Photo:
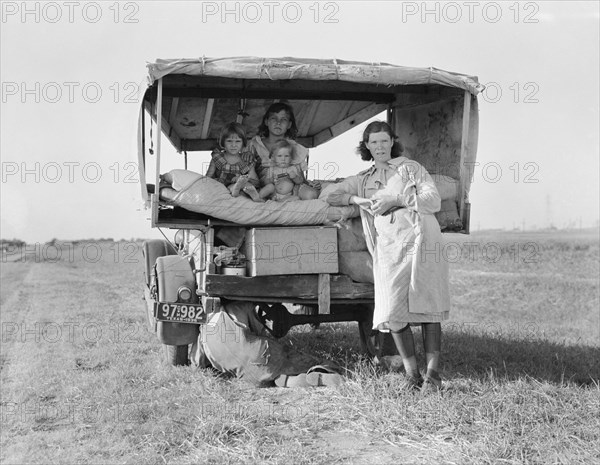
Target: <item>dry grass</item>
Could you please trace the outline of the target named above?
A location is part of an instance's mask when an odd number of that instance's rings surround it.
[[[103,255],[97,262],[64,256],[62,260],[2,263],[2,301],[1,440],[1,463],[122,463],[177,464],[206,463],[507,463],[591,463],[600,461],[600,366],[598,296],[598,238],[572,234],[540,235],[478,234],[446,237],[447,242],[477,242],[480,248],[494,241],[502,252],[498,261],[466,256],[452,262],[453,319],[445,324],[443,373],[447,388],[440,394],[421,396],[400,391],[402,374],[380,372],[359,354],[356,324],[322,325],[318,331],[299,326],[287,338],[290,343],[341,363],[351,371],[348,382],[339,389],[256,389],[240,381],[222,378],[209,371],[164,366],[159,343],[146,327],[141,289],[143,267],[138,253],[133,261],[123,252],[117,258],[114,248],[127,245],[101,244]],[[537,244],[536,262],[528,262],[509,256],[514,244]]]

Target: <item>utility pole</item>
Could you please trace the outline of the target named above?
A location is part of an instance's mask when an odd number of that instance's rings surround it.
[[[546,217],[547,223],[547,227],[550,229],[554,228],[553,227],[552,208],[550,199],[550,195],[546,195],[546,213],[547,219]]]

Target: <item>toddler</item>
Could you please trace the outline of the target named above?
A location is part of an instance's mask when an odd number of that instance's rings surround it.
[[[258,196],[262,198],[271,198],[276,201],[293,200],[298,200],[301,198],[293,192],[296,185],[301,186],[305,181],[303,173],[299,165],[292,164],[295,154],[294,145],[286,140],[280,140],[273,145],[270,152],[270,166],[263,170],[263,175],[261,181],[263,185]]]

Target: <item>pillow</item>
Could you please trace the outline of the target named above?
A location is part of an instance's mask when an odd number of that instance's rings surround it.
[[[439,174],[430,174],[435,184],[440,196],[442,200],[453,199],[457,198],[458,186],[458,181],[448,176]]]
[[[453,199],[447,199],[441,201],[441,207],[439,212],[435,213],[435,215],[440,225],[441,231],[460,231],[463,227],[462,222],[458,214],[457,202]]]

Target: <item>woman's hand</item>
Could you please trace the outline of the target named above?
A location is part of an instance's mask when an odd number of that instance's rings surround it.
[[[398,197],[393,195],[384,195],[372,199],[372,205],[371,210],[374,215],[382,215],[386,213],[393,208],[396,208],[400,206],[399,204]]]
[[[240,153],[240,156],[243,161],[248,164],[254,162],[256,156],[253,152],[249,151],[245,151]]]
[[[374,215],[383,215],[387,213],[391,210],[397,208],[404,206],[400,203],[399,197],[394,195],[380,195],[382,196],[377,196],[372,199],[373,204],[371,209]]]
[[[362,209],[372,214],[373,214],[372,209],[372,200],[370,199],[365,198],[357,196],[352,196],[349,203],[353,203],[357,205]]]
[[[307,181],[307,184],[311,187],[319,191],[321,191],[321,184],[320,182],[316,180],[311,180],[313,181]]]

